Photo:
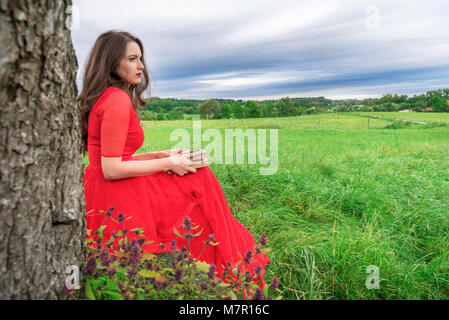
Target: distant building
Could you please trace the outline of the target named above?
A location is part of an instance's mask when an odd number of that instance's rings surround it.
[[[428,107],[423,109],[422,108],[421,112],[429,112],[433,111],[433,108],[432,107]]]
[[[417,112],[415,110],[409,109],[405,109],[403,110],[398,111],[400,112]]]

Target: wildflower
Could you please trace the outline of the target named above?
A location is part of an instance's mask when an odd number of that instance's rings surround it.
[[[100,254],[101,261],[101,265],[108,267],[111,262],[109,258],[109,255],[107,251],[102,251]]]
[[[138,273],[137,272],[135,269],[131,268],[127,270],[127,272],[129,276],[132,276]]]
[[[113,212],[115,208],[116,207],[113,206],[109,207],[108,212]]]
[[[251,283],[251,275],[249,271],[246,271],[245,274],[245,282],[249,283],[250,281]]]
[[[176,281],[178,281],[182,280],[183,274],[182,270],[181,269],[177,269],[175,272],[175,275],[174,276]]]
[[[123,213],[119,212],[121,213],[118,213],[118,222],[120,223],[124,221],[125,219]]]
[[[206,282],[202,282],[200,285],[201,290],[206,290],[207,288],[207,283]]]
[[[186,216],[184,219],[183,229],[186,231],[192,230],[191,229],[191,220]]]
[[[204,243],[207,245],[208,245],[212,242],[215,242],[215,236],[214,234],[210,234],[209,237],[209,239]]]
[[[193,234],[189,232],[188,232],[184,234],[184,237],[187,239],[191,239],[193,236]]]
[[[267,241],[266,236],[267,238],[266,234],[263,233],[260,237],[260,242],[261,246],[266,246],[267,242],[265,241]]]
[[[279,281],[277,277],[274,277],[271,284],[271,287],[275,289],[278,288],[279,284]]]
[[[260,288],[256,288],[256,291],[252,298],[254,300],[263,300],[264,297],[261,289]]]
[[[127,234],[128,233],[128,229],[123,229],[122,233],[123,231],[123,234]]]
[[[211,266],[210,264],[209,271],[208,273],[207,273],[210,279],[213,279],[215,275],[213,274],[215,273],[217,269],[215,265],[216,264],[212,264]]]
[[[171,248],[170,246],[171,250],[176,250],[177,245],[176,240],[172,240],[171,243]]]
[[[255,252],[258,254],[262,253],[261,252],[260,248],[257,246],[255,248]]]
[[[250,259],[251,259],[253,254],[252,253],[249,249],[244,259],[244,261],[248,264],[250,263]]]
[[[186,252],[187,250],[187,248],[183,245],[181,248],[182,253],[183,252]]]
[[[115,275],[116,274],[116,270],[115,268],[111,268],[106,272],[108,272],[108,276],[112,279]]]
[[[93,257],[91,257],[88,261],[84,269],[84,273],[88,275],[93,275],[94,272],[96,267],[96,259]]]
[[[140,260],[139,256],[131,256],[130,261],[132,264],[137,264],[141,261]]]
[[[141,246],[144,244],[145,240],[145,238],[139,238],[141,239],[137,240],[138,245]]]
[[[259,278],[263,270],[263,267],[260,265],[256,267],[254,271]]]
[[[164,243],[161,242],[159,245],[161,249],[161,250],[165,250],[166,247],[165,247]]]

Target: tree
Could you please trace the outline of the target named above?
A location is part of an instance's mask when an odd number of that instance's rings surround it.
[[[209,119],[209,116],[213,116],[217,114],[221,113],[221,107],[219,103],[215,100],[213,99],[209,99],[204,102],[198,106],[198,111],[202,119],[206,118]]]
[[[433,96],[431,102],[431,104],[433,111],[438,112],[448,112],[449,110],[449,106],[445,100],[442,97],[438,96]]]
[[[67,276],[66,267],[77,266],[81,274],[85,251],[85,225],[84,218],[85,204],[83,188],[83,158],[78,117],[76,75],[78,65],[71,40],[69,20],[66,12],[70,12],[71,1],[48,0],[44,1],[2,1],[0,5],[0,21],[1,25],[0,40],[0,100],[2,104],[0,111],[1,152],[0,175],[0,278],[0,299],[59,299],[65,297],[63,287]]]
[[[276,107],[278,111],[279,116],[285,117],[286,116],[292,116],[296,115],[296,111],[294,106],[290,98],[288,97],[280,99],[276,105]]]
[[[232,115],[231,105],[227,103],[224,103],[222,107],[222,118],[229,119],[233,116]]]
[[[238,102],[236,102],[232,104],[232,112],[233,114],[235,119],[241,119],[245,117],[245,111],[241,104]]]
[[[247,101],[244,107],[246,115],[251,118],[257,118],[261,117],[261,111],[259,108],[259,107],[255,101]]]

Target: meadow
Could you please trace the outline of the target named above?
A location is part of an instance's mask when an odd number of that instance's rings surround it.
[[[202,131],[214,127],[224,135],[224,128],[278,129],[279,167],[274,175],[259,175],[259,164],[210,164],[221,185],[234,216],[256,236],[265,233],[268,239],[270,262],[267,268],[267,278],[278,277],[284,299],[449,299],[449,186],[449,128],[415,124],[406,127],[388,128],[391,121],[379,119],[369,119],[359,114],[321,114],[299,117],[262,119],[201,120]],[[173,129],[184,128],[192,134],[192,120],[172,121],[144,121],[145,143],[136,153],[141,153],[172,148],[175,143],[168,140]],[[448,114],[414,114],[382,113],[383,117],[394,118],[402,116],[412,120],[428,119],[449,122]],[[380,280],[378,289],[367,289],[366,281],[370,275],[366,270],[369,266],[378,267]],[[82,161],[88,165],[87,157]]]

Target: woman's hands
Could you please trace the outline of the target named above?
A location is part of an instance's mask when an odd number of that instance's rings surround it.
[[[170,168],[165,171],[169,174],[175,173],[179,176],[182,176],[188,173],[195,173],[196,169],[192,167],[193,162],[190,158],[190,154],[189,153],[181,155],[181,152],[186,151],[191,151],[188,149],[169,149],[167,150],[144,153],[145,154],[134,155],[134,160],[147,160],[163,158],[170,157],[171,163]]]
[[[196,169],[192,167],[193,162],[190,158],[189,154],[185,155],[179,154],[173,154],[169,157],[172,163],[171,167],[169,169],[169,173],[171,172],[170,171],[175,173],[179,176],[182,176],[189,173],[195,173]]]

